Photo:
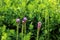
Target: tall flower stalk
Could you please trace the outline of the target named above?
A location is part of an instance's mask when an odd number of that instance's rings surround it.
[[[22,22],[22,38],[21,39],[23,40],[23,26],[24,28],[23,24],[23,20]]]
[[[23,36],[25,35],[26,33],[26,24],[27,18],[25,16],[22,21],[22,40],[24,40]],[[23,35],[23,34],[24,34],[24,35]]]
[[[18,18],[16,19],[17,27],[17,35],[16,40],[18,40],[18,36],[19,28],[20,19]]]
[[[23,19],[24,30],[24,34],[26,34],[26,24],[27,18],[25,16]]]
[[[41,22],[38,22],[37,29],[37,36],[36,40],[39,40],[39,33],[41,26]]]

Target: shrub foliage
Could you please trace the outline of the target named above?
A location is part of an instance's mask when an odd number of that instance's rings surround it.
[[[42,24],[41,28],[40,29],[39,36],[39,40],[60,40],[60,0],[0,0],[0,39],[3,40],[16,40],[16,26],[17,28],[16,18],[20,17],[18,18],[20,18],[19,31],[19,35],[18,33],[19,37],[18,36],[19,40],[21,40],[22,34],[21,30],[22,28],[22,21],[23,17],[27,17],[26,29],[27,33],[24,37],[24,40],[36,40],[37,30],[37,24],[39,20]]]

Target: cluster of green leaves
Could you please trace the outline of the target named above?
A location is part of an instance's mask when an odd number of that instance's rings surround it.
[[[25,37],[24,36],[25,40],[30,40],[31,39],[32,40],[32,38],[36,38],[36,34],[37,30],[36,31],[37,27],[36,26],[38,21],[41,21],[42,23],[42,25],[39,36],[39,40],[60,40],[60,0],[0,0],[0,39],[3,40],[15,40],[16,36],[16,34],[15,29],[11,30],[12,29],[7,29],[5,28],[10,26],[11,27],[15,27],[16,25],[16,18],[18,18],[19,17],[22,21],[22,19],[25,15],[28,19],[27,24],[27,31],[28,31],[26,36]],[[19,34],[19,40],[21,39],[21,31]],[[22,24],[20,21],[20,30],[22,25]],[[32,25],[31,23],[32,21]]]

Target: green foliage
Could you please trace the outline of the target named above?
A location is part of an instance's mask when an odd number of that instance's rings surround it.
[[[31,34],[33,33],[29,32],[25,37],[24,35],[24,40],[30,40]]]
[[[38,21],[41,21],[42,22],[42,26],[40,30],[39,39],[40,40],[60,40],[60,0],[0,0],[0,39],[3,40],[16,40],[16,30],[14,29],[9,29],[9,27],[13,27],[11,28],[15,27],[16,29],[15,25],[16,27],[16,18],[20,17],[18,18],[20,18],[22,22],[23,17],[26,16],[28,18],[27,23],[27,27],[26,25],[27,29],[27,33],[24,37],[24,40],[29,40],[32,38],[30,37],[34,38],[32,37],[36,38],[36,34],[37,30],[36,31],[37,27],[38,26],[36,26]],[[19,40],[21,40],[22,34],[21,36],[21,32],[19,32]],[[19,27],[21,30],[22,26],[22,23],[21,21],[19,26],[21,27]],[[31,36],[32,34],[33,36],[33,37]],[[20,29],[19,31],[21,31]],[[10,37],[11,36],[13,37]]]

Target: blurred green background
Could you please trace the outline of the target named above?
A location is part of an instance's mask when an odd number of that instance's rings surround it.
[[[21,22],[24,16],[26,16],[28,19],[26,24],[27,30],[26,28],[27,32],[27,34],[28,35],[24,36],[24,40],[36,40],[36,35],[37,29],[36,31],[37,27],[37,22],[40,21],[42,22],[42,26],[40,30],[39,36],[39,40],[60,40],[60,0],[0,0],[0,40],[16,40],[16,24],[17,26],[16,22],[16,18],[18,18],[19,17],[21,21],[20,20],[19,33],[19,40],[21,40],[22,35],[21,37],[22,32],[21,34],[21,32],[22,22]]]

